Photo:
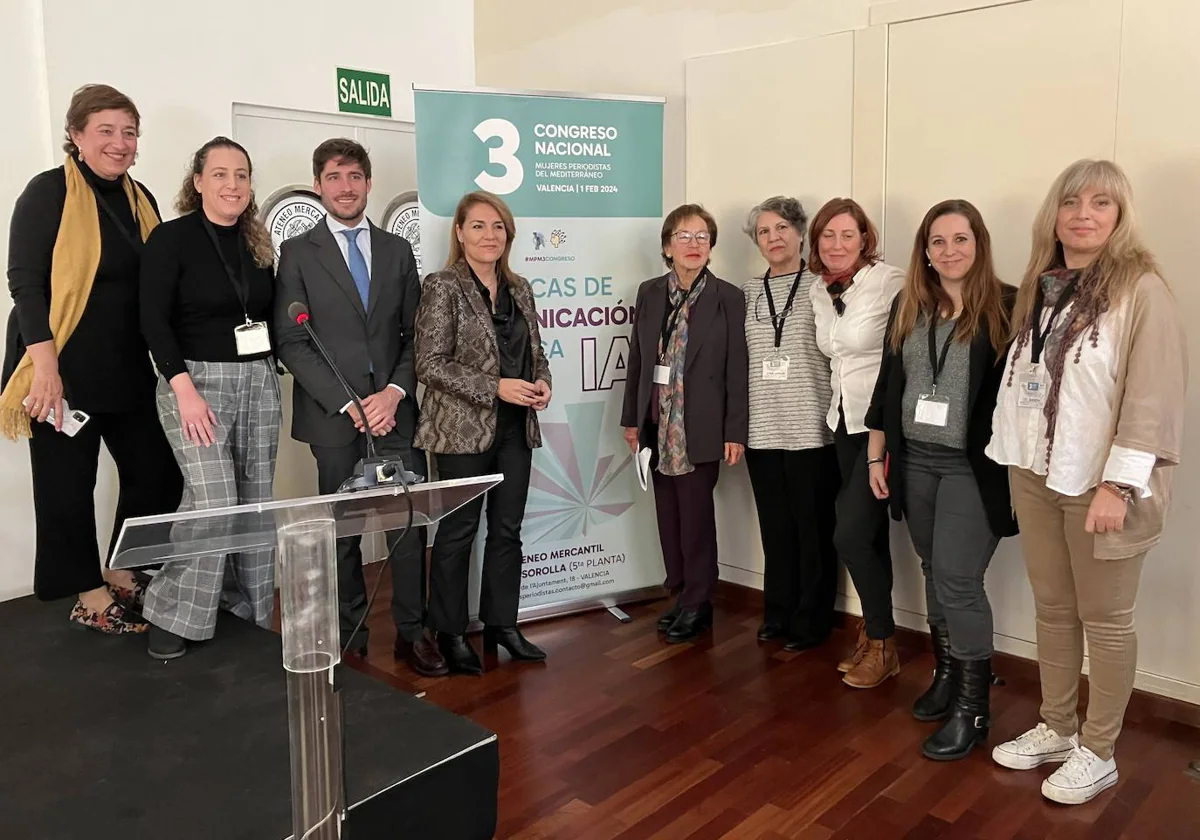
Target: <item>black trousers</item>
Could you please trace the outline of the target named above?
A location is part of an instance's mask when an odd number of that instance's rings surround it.
[[[658,526],[666,573],[665,587],[676,596],[683,609],[696,609],[705,604],[710,604],[719,578],[718,550],[713,493],[719,477],[720,461],[695,464],[693,472],[677,476],[664,475],[656,470],[652,473]]]
[[[868,432],[849,435],[843,417],[835,433],[835,442],[842,480],[842,486],[837,498],[836,509],[837,519],[834,540],[839,557],[846,566],[859,596],[868,637],[877,640],[890,638],[895,630],[892,608],[893,575],[887,501],[876,499],[870,487],[867,460]]]
[[[91,414],[91,420],[73,438],[56,431],[51,424],[33,422],[30,443],[36,531],[34,590],[40,600],[53,600],[92,590],[103,586],[100,554],[96,539],[95,493],[101,441],[111,454],[118,472],[119,492],[114,528],[106,554],[111,553],[126,518],[176,512],[181,500],[183,480],[158,418],[152,392],[127,412]]]
[[[832,629],[837,587],[837,555],[834,545],[835,507],[840,481],[839,468],[834,445],[799,451],[747,449],[746,462],[754,494],[764,552],[764,622],[782,627],[789,638],[809,644],[823,641]]]
[[[425,527],[411,528],[397,546],[401,531],[387,532],[387,543],[392,558],[390,564],[392,587],[391,612],[400,638],[413,642],[420,638],[423,629],[426,585],[425,558],[427,538]],[[338,539],[337,546],[339,619],[342,648],[363,649],[367,645],[369,633],[365,620],[351,643],[350,636],[368,608],[368,594],[364,578],[360,536]],[[310,446],[318,467],[318,485],[320,494],[335,493],[344,481],[354,473],[355,466],[366,454],[366,438],[360,434],[353,443],[340,447]],[[374,441],[377,455],[400,457],[408,470],[422,476],[428,475],[424,452],[413,449],[411,438],[400,435],[395,429]]]
[[[487,530],[481,577],[479,617],[486,626],[511,627],[516,625],[519,602],[523,554],[521,536],[530,478],[532,453],[526,442],[526,408],[510,412],[503,403],[499,409],[496,436],[490,448],[481,454],[436,455],[439,480],[460,479],[495,473],[503,474],[504,480],[487,494]],[[480,497],[454,511],[440,521],[431,554],[430,591],[427,626],[437,632],[455,635],[465,634],[469,623],[468,589],[471,551],[479,526],[484,497]]]

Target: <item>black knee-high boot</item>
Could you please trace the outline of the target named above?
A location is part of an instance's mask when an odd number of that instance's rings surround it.
[[[926,740],[923,746],[923,754],[930,759],[949,761],[966,757],[974,746],[985,742],[990,728],[989,703],[992,675],[990,658],[972,661],[952,660],[955,685],[955,695],[950,716],[936,732]]]
[[[949,716],[952,704],[954,683],[950,639],[947,629],[929,625],[935,658],[935,670],[930,688],[913,703],[913,715],[918,720],[927,722],[944,720]]]

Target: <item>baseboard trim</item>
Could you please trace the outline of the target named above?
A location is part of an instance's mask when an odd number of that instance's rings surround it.
[[[1135,713],[1149,702],[1155,706],[1155,714],[1192,726],[1200,727],[1200,687],[1172,678],[1139,670],[1135,680],[1135,695],[1130,707]],[[1026,640],[998,634],[995,638],[998,670],[1013,679],[1039,681],[1036,644]],[[897,643],[911,650],[929,650],[930,646],[925,615],[896,608]],[[725,579],[718,581],[716,599],[756,609],[762,608],[762,591],[754,586]],[[837,605],[840,622],[844,625],[862,614],[857,597],[838,594]],[[1086,685],[1089,661],[1085,658],[1083,676]],[[728,573],[732,567],[722,566],[722,573]]]

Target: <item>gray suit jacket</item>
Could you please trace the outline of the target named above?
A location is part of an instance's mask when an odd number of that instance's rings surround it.
[[[394,383],[406,392],[396,413],[398,435],[412,441],[418,412],[413,353],[414,320],[420,297],[420,282],[410,243],[371,224],[371,279],[368,305],[366,310],[334,236],[325,222],[283,243],[277,274],[275,322],[278,357],[294,376],[292,435],[296,440],[320,446],[342,446],[352,443],[358,434],[350,417],[339,412],[349,399],[303,328],[287,315],[290,304],[298,301],[308,306],[311,325],[355,392],[363,398]]]

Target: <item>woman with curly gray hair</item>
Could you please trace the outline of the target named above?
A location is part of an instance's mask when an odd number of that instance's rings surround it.
[[[761,642],[785,636],[787,650],[804,650],[823,643],[831,631],[836,590],[836,554],[833,543],[834,505],[839,485],[837,458],[825,417],[832,397],[829,359],[817,347],[813,308],[807,289],[815,281],[801,256],[807,217],[799,200],[776,195],[751,208],[744,231],[757,245],[768,265],[764,273],[743,285],[746,302],[746,331],[749,359],[749,444],[746,459],[756,503],[764,552],[764,619],[757,636]]]

